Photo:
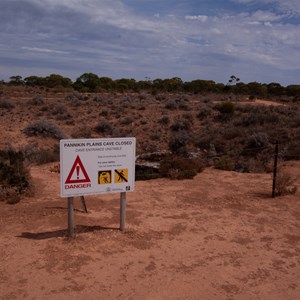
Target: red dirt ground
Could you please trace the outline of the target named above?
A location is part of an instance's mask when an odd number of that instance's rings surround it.
[[[296,182],[298,189],[296,194],[271,199],[271,174],[245,174],[207,169],[192,180],[172,181],[165,179],[137,182],[135,191],[127,194],[126,233],[119,232],[119,194],[112,194],[87,197],[88,214],[83,213],[79,199],[75,199],[76,238],[72,239],[67,238],[67,200],[59,198],[59,174],[50,172],[50,165],[33,166],[31,171],[36,191],[35,196],[24,199],[16,205],[9,205],[0,201],[0,299],[172,299],[235,299],[251,299],[294,300],[300,298],[300,205],[299,178]],[[288,167],[290,172],[299,177],[300,162],[291,162]]]

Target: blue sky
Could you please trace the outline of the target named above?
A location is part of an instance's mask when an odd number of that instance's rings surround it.
[[[188,0],[184,1],[172,0],[16,0],[0,0],[0,79],[8,80],[10,76],[19,75],[25,77],[30,75],[45,76],[55,73],[75,79],[85,72],[96,73],[99,77],[106,76],[114,79],[123,78],[133,78],[137,80],[179,77],[186,81],[197,79],[207,79],[226,83],[231,75],[236,75],[244,82],[258,81],[262,83],[279,82],[283,85],[300,84],[300,0]]]

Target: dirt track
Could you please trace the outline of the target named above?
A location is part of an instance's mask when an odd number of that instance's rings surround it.
[[[137,183],[135,191],[127,194],[127,230],[124,234],[119,231],[119,195],[115,194],[86,198],[89,214],[82,213],[79,198],[75,202],[76,239],[70,241],[66,236],[67,217],[66,200],[59,199],[59,174],[49,172],[49,165],[31,169],[37,195],[12,206],[0,202],[0,299],[195,299],[270,299],[274,300],[299,299],[300,290],[300,197],[298,180],[298,193],[274,199],[270,198],[271,174],[243,174],[207,169],[193,180],[173,181],[163,179]],[[300,163],[296,162],[289,169],[299,175]]]

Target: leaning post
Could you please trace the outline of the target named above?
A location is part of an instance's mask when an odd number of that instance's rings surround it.
[[[88,213],[87,208],[85,201],[85,200],[84,196],[80,196],[80,200],[83,208],[83,211],[86,213]]]

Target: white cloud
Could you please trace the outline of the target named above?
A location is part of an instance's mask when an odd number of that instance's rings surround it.
[[[203,15],[189,15],[185,16],[185,19],[188,20],[195,20],[203,22],[207,21],[208,17],[209,16]]]
[[[57,50],[44,48],[32,47],[28,47],[25,46],[21,47],[21,49],[35,52],[47,53],[62,54],[69,54],[69,52]]]
[[[274,11],[260,10],[249,12],[228,12],[221,15],[207,16],[195,10],[195,14],[186,12],[182,15],[171,10],[164,14],[158,11],[157,15],[141,14],[125,5],[119,0],[36,0],[13,1],[7,0],[6,3],[30,3],[39,9],[35,12],[30,8],[24,13],[11,9],[12,16],[4,22],[0,10],[0,62],[7,63],[6,57],[10,56],[12,61],[21,60],[31,65],[39,58],[42,65],[51,64],[78,72],[82,70],[113,77],[131,77],[135,78],[171,76],[187,76],[186,79],[207,78],[218,80],[233,66],[241,68],[240,78],[245,81],[241,73],[247,73],[249,68],[253,70],[255,66],[277,70],[296,70],[300,68],[299,61],[300,35],[299,24],[287,24],[282,22],[285,13],[274,13]],[[246,3],[254,2],[254,0],[234,0],[235,2]]]
[[[274,6],[275,5],[285,13],[291,13],[300,14],[300,1],[298,0],[231,0],[232,2],[246,4],[250,3],[257,4],[269,4]]]
[[[128,7],[126,7],[121,1],[117,0],[112,1],[110,0],[26,0],[29,2],[33,3],[46,10],[54,11],[62,8],[67,10],[71,13],[75,13],[82,14],[86,16],[86,22],[89,23],[99,24],[104,23],[118,28],[127,29],[138,29],[142,30],[146,29],[150,27],[154,29],[158,29],[154,22],[149,21],[142,17],[133,14]]]
[[[259,11],[255,11],[251,16],[251,19],[261,22],[269,22],[279,20],[283,18],[285,16],[279,15],[277,15],[271,12],[258,10]]]

